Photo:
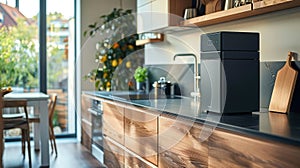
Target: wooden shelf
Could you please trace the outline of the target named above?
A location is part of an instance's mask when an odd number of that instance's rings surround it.
[[[150,43],[160,42],[164,41],[161,39],[147,39],[143,40],[138,40],[136,41],[136,45],[139,46],[144,45]]]
[[[146,39],[136,40],[136,45],[139,46],[144,45],[150,43],[160,42],[164,41],[164,35],[162,34],[160,34],[160,38],[152,38]]]
[[[200,27],[203,26],[207,26],[236,20],[250,17],[262,14],[264,14],[277,11],[296,7],[300,6],[300,1],[298,0],[267,0],[269,1],[264,1],[254,2],[253,4],[249,4],[227,10],[217,12],[186,20],[180,23],[180,26],[195,26],[195,25]]]
[[[287,9],[300,6],[300,1],[298,0],[277,0],[275,4],[274,0],[269,3],[264,1],[255,2],[253,5],[253,9],[252,13],[255,14],[255,15],[268,13],[281,10]]]

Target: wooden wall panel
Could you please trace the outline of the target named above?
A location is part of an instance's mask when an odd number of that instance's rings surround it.
[[[185,120],[178,118],[174,118],[170,116],[168,117],[160,117],[159,122],[159,167],[164,168],[170,168],[168,167],[176,168],[187,167],[189,168],[208,167],[208,141],[201,138],[202,126],[198,124],[194,124],[191,120]]]
[[[121,106],[116,105],[118,104],[112,104],[107,102],[103,102],[103,133],[116,141],[121,144],[124,144],[124,108]]]
[[[157,134],[158,130],[157,125],[158,120],[157,118],[158,116],[154,114],[148,113],[140,109],[130,108],[126,108],[125,111],[125,146],[130,150],[134,152],[138,155],[149,161],[154,164],[157,165]]]
[[[300,154],[300,147],[293,146],[277,142],[267,141],[262,141],[262,140],[231,133],[220,129],[216,129],[210,138],[209,145],[209,167],[214,168],[225,168],[232,167],[230,168],[251,167],[256,167],[271,168],[276,167],[291,168],[295,168],[300,166],[299,158]]]

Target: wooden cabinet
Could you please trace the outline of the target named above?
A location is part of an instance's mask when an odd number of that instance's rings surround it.
[[[152,25],[151,29],[153,30],[169,26],[169,18],[168,12],[169,7],[168,4],[171,3],[166,0],[153,0],[151,6],[151,21]]]
[[[137,3],[137,31],[138,33],[147,32],[151,30],[152,23],[151,20],[151,4],[152,0],[138,0]]]
[[[290,145],[272,141],[267,141],[230,132],[220,129],[216,129],[210,137],[209,140],[209,153],[208,166],[212,168],[225,168],[229,167],[233,168],[248,167],[285,167],[294,168],[299,167],[300,147]]]
[[[156,167],[156,166],[150,163],[139,156],[128,150],[126,150],[125,153],[125,163],[126,167],[135,168],[151,168]]]
[[[157,151],[158,141],[157,137],[158,129],[157,124],[158,126],[158,115],[157,113],[153,111],[149,111],[141,108],[137,108],[133,106],[129,106],[125,108],[125,146],[131,151],[132,151],[146,160],[154,164],[155,165],[157,165]]]
[[[110,138],[104,137],[104,164],[109,168],[124,168],[125,166],[125,161],[124,159],[125,151],[121,148],[112,140]]]
[[[88,111],[89,109],[92,105],[92,100],[90,97],[83,95],[82,94],[81,105],[81,132],[82,136],[81,137],[81,141],[82,145],[86,147],[89,150],[91,150],[92,138],[92,117],[90,112]]]
[[[195,123],[190,120],[186,120],[182,118],[172,116],[168,116],[163,116],[159,118],[159,167],[164,168],[168,168],[170,167],[175,168],[190,167],[188,168],[204,167],[208,167],[208,140],[203,138],[201,135],[202,129],[202,125]]]
[[[137,3],[137,11],[138,15],[137,20],[138,25],[137,28],[138,33],[146,32],[155,30],[168,27],[169,26],[175,26],[179,25],[180,21],[182,21],[182,18],[184,13],[184,9],[189,8],[192,6],[192,0],[138,0]]]
[[[208,125],[203,125],[190,120],[173,115],[161,114],[157,112],[146,109],[120,103],[109,102],[103,102],[104,117],[104,121],[110,124],[105,124],[104,129],[105,138],[104,149],[104,162],[109,167],[129,167],[144,168],[153,167],[166,168],[187,167],[191,168],[206,167],[212,168],[243,167],[299,167],[298,155],[300,157],[300,147],[269,140],[253,137],[219,128],[214,130]]]
[[[103,107],[103,134],[111,138],[117,142],[123,145],[124,145],[124,104],[113,102],[108,101],[102,103]]]

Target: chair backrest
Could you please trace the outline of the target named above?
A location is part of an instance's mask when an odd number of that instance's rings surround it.
[[[57,94],[53,93],[54,94],[48,95],[50,96],[49,99],[50,100],[48,106],[49,120],[49,124],[53,125],[52,124],[52,121],[56,105],[57,101]]]
[[[23,99],[16,99],[12,100],[3,100],[2,112],[2,116],[4,120],[7,120],[12,119],[10,120],[17,118],[22,118],[24,117],[22,113],[21,114],[19,113],[16,114],[17,110],[14,110],[15,113],[13,114],[3,114],[3,108],[22,108],[25,115],[25,117],[28,121],[27,103],[27,100]]]

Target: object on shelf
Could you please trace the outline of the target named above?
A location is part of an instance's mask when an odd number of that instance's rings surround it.
[[[233,8],[233,6],[234,0],[226,0],[225,3],[224,10],[227,10]]]
[[[233,7],[239,7],[247,4],[251,4],[252,2],[252,0],[234,0]]]
[[[136,41],[136,45],[138,46],[148,44],[146,43],[160,42],[164,41],[164,34],[160,33],[152,32],[147,32],[139,34],[139,40]]]
[[[185,21],[187,19],[193,18],[197,16],[197,9],[195,8],[187,8],[186,10],[185,8],[184,17]]]
[[[276,112],[286,113],[289,112],[292,99],[297,77],[298,72],[291,67],[291,60],[295,53],[289,51],[286,63],[278,72],[276,78],[274,86],[270,103],[269,107],[269,111]]]
[[[205,15],[205,6],[202,1],[203,0],[193,0],[192,2],[192,6],[194,9],[195,7],[197,11],[195,12],[197,12],[197,16],[200,16]]]
[[[290,0],[277,1],[271,4],[265,4],[264,1],[260,1],[254,0],[252,4],[248,4],[235,8],[233,8],[226,10],[216,12],[186,20],[180,23],[181,26],[208,26],[216,24],[228,22],[246,18],[249,18],[255,16],[269,13],[287,9],[298,7],[300,6],[300,1]]]
[[[206,5],[205,6],[205,14],[213,13],[219,11],[223,10],[224,8],[225,0],[201,0],[202,4]]]
[[[244,5],[251,4],[252,2],[252,0],[225,0],[224,10],[227,10],[232,8],[236,8]]]

